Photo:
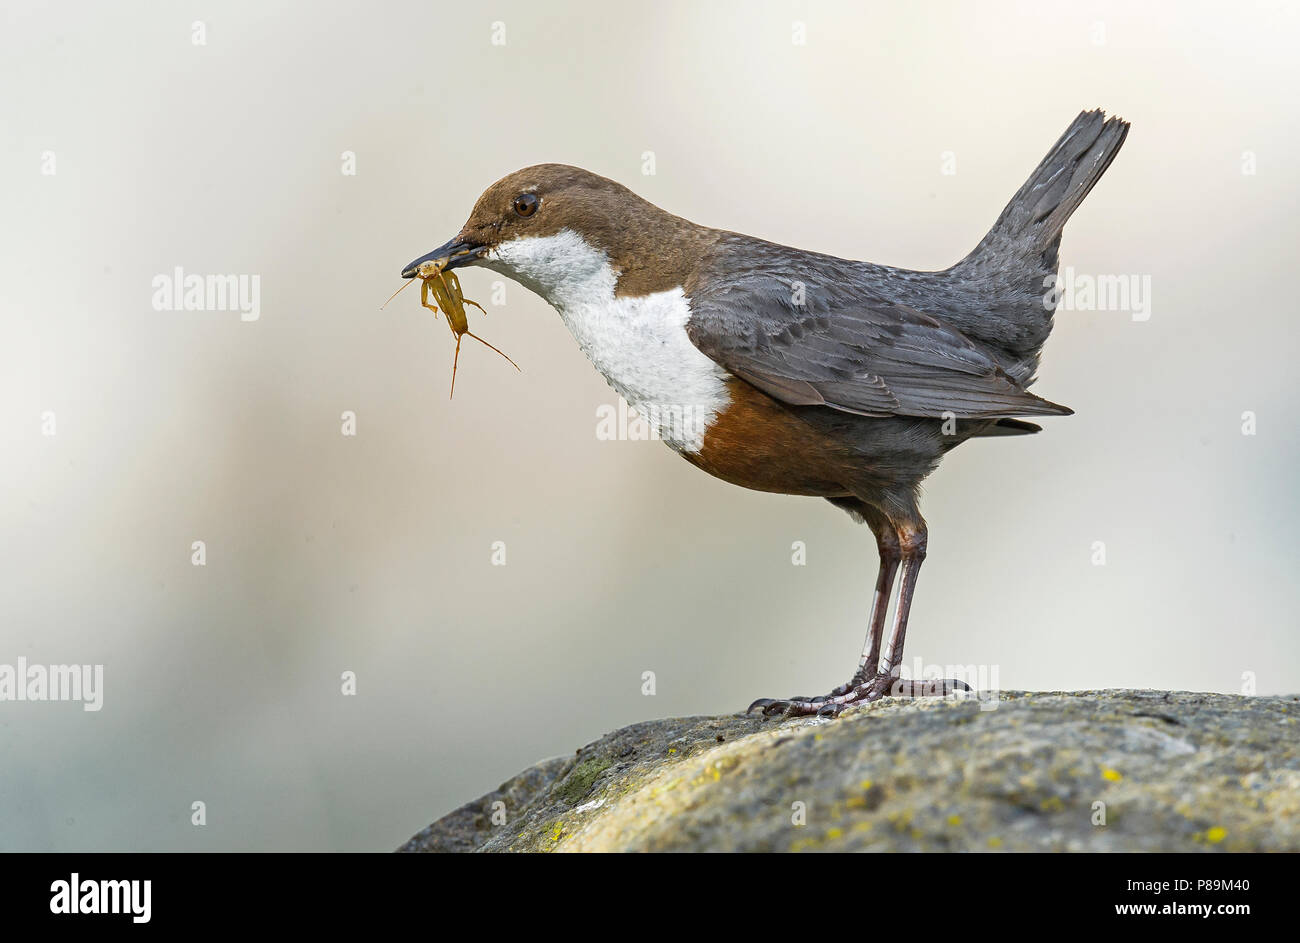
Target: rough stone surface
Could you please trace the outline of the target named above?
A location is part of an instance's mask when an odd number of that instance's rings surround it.
[[[673,718],[636,724],[603,736],[570,756],[542,762],[424,829],[399,850],[414,851],[1300,851],[1300,696],[1253,697],[1177,692],[1115,690],[1065,693],[1002,693],[982,699],[885,700],[848,711],[836,720],[781,720],[739,716]]]

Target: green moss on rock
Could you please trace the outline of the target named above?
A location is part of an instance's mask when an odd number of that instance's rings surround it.
[[[598,776],[612,765],[612,760],[606,757],[586,759],[575,765],[566,777],[555,788],[554,792],[561,799],[571,804],[576,804],[589,794]]]

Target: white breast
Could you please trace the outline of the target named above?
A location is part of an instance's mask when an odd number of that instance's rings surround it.
[[[489,251],[482,264],[511,277],[545,298],[559,313],[583,351],[611,385],[641,415],[659,424],[659,436],[678,451],[695,452],[701,449],[705,429],[729,401],[725,380],[728,374],[694,346],[684,330],[691,311],[682,287],[640,297],[615,297],[617,274],[606,256],[567,228],[554,236],[517,239]]]

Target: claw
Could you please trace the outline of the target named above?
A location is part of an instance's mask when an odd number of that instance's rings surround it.
[[[750,714],[755,708],[761,708],[763,716],[770,717],[779,714],[785,716],[814,716],[829,718],[836,718],[849,706],[873,702],[885,696],[912,698],[947,695],[957,691],[972,691],[971,686],[961,681],[952,679],[932,680],[916,680],[880,675],[861,682],[856,675],[853,680],[836,688],[830,694],[812,698],[799,696],[784,699],[758,698],[745,711]]]
[[[892,696],[909,698],[932,697],[944,697],[956,691],[972,691],[971,686],[962,681],[951,679],[904,680],[899,679],[894,682],[886,692]]]

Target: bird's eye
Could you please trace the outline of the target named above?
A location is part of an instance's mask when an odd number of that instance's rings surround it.
[[[540,199],[534,193],[524,193],[517,197],[513,203],[513,208],[516,214],[521,217],[528,217],[535,213],[540,203]]]

